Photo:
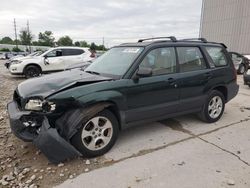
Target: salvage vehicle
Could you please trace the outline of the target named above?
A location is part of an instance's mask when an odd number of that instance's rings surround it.
[[[80,69],[75,69],[31,79],[21,83],[14,92],[13,101],[8,104],[8,110],[11,129],[16,136],[25,141],[32,141],[48,158],[52,162],[57,163],[78,156],[93,157],[103,155],[111,149],[117,139],[119,131],[128,127],[148,122],[157,121],[178,116],[178,115],[194,113],[198,115],[201,120],[210,123],[218,121],[224,112],[225,104],[237,95],[239,87],[237,83],[237,74],[232,61],[224,44],[208,42],[204,39],[178,40],[174,37],[161,37],[153,39],[141,39],[136,43],[127,43],[114,47],[98,58],[84,70]]]
[[[65,70],[65,68],[73,64],[88,61],[93,59],[93,55],[92,54],[88,48],[72,47],[56,47],[58,48],[53,48],[49,50],[38,56],[32,56],[32,57],[14,61],[10,63],[9,69],[10,73],[14,75],[25,75],[26,78],[34,77],[38,77],[39,76],[43,73],[48,73],[61,71]]]
[[[14,56],[11,58],[4,64],[7,69],[8,69],[11,63],[13,62],[13,63],[27,59],[32,58],[32,57],[41,55],[43,52],[41,51],[37,51],[35,52],[34,52],[26,56],[19,55],[15,56]]]
[[[236,69],[238,74],[244,74],[249,68],[249,63],[250,63],[249,59],[242,55],[236,52],[229,52],[230,55],[233,61],[235,68]]]
[[[2,60],[6,59],[5,54],[6,53],[0,52],[0,60]]]

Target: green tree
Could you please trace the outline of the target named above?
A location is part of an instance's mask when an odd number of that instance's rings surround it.
[[[99,45],[98,47],[97,45],[97,50],[107,51],[105,50],[107,50],[105,46],[103,45]]]
[[[90,50],[95,51],[97,50],[97,46],[93,41],[90,45]]]
[[[7,48],[1,48],[0,51],[7,52],[11,51]]]
[[[80,41],[80,46],[83,47],[90,47],[90,45],[85,41]]]
[[[22,50],[17,47],[13,47],[12,51],[15,52],[21,52]]]
[[[68,36],[64,36],[60,38],[59,38],[57,42],[58,45],[61,46],[72,46],[73,44],[73,40]]]
[[[1,43],[4,44],[13,44],[13,41],[10,37],[6,36],[7,37],[3,37],[1,40]]]
[[[79,47],[80,46],[80,42],[78,41],[77,40],[74,44],[74,45]]]
[[[20,32],[19,36],[21,41],[21,44],[26,45],[30,45],[33,37],[31,33],[31,32],[26,29],[22,29]]]
[[[52,31],[45,31],[44,33],[40,32],[38,36],[39,40],[38,39],[38,44],[44,46],[54,46],[55,37],[54,39]]]

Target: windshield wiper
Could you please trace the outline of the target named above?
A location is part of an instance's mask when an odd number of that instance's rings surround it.
[[[93,71],[84,71],[91,74],[100,75],[100,73]]]

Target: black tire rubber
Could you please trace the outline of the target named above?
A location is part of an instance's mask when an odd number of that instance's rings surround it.
[[[216,90],[212,90],[209,94],[205,103],[203,106],[202,110],[198,115],[201,120],[208,123],[213,123],[219,120],[223,114],[225,106],[225,98],[224,96],[220,91]],[[223,103],[221,114],[216,118],[211,118],[209,115],[208,111],[208,107],[210,100],[214,97],[216,96],[219,96],[222,100],[222,105]]]
[[[92,118],[96,116],[103,116],[110,120],[113,128],[113,134],[111,139],[109,143],[104,148],[95,151],[87,149],[82,142],[81,137],[83,126],[81,127],[77,133],[71,138],[71,142],[74,147],[80,152],[82,153],[83,157],[87,157],[89,158],[93,157],[100,156],[106,153],[112,148],[116,141],[118,137],[119,131],[119,124],[117,119],[113,113],[106,109],[98,113],[94,116]],[[88,121],[85,122],[82,122],[83,125]]]
[[[29,65],[25,68],[24,73],[25,77],[28,78],[36,77],[40,76],[42,72],[40,68],[40,67],[33,65]]]
[[[246,67],[244,65],[240,64],[237,72],[239,73],[237,74],[244,74],[246,71]]]

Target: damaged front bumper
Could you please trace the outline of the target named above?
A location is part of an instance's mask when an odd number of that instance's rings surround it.
[[[14,101],[8,104],[8,110],[10,122],[10,126],[14,134],[19,138],[25,141],[29,141],[34,143],[42,152],[48,158],[50,162],[55,163],[63,162],[67,159],[76,157],[82,154],[76,150],[70,143],[60,136],[56,128],[51,127],[48,120],[46,116],[37,116],[30,111],[20,111],[16,102]]]

